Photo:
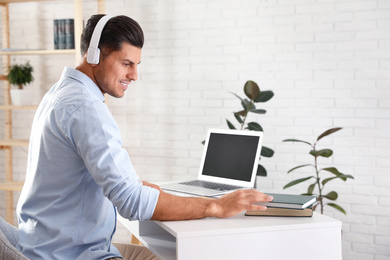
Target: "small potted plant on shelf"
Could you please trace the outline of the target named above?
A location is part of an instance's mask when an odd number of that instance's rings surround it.
[[[11,99],[13,105],[21,106],[26,105],[32,105],[34,98],[34,91],[25,89],[24,88],[25,85],[31,83],[34,79],[32,74],[33,68],[28,61],[24,64],[15,64],[10,67],[9,73],[7,77],[11,85],[15,85],[19,88],[15,89],[10,89]]]

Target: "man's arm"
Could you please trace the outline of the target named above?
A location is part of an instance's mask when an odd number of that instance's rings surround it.
[[[181,197],[172,195],[161,191],[158,200],[152,219],[153,220],[181,220],[196,219],[208,217],[218,217],[220,218],[233,216],[245,210],[266,210],[265,206],[252,204],[256,202],[265,202],[272,201],[273,198],[258,191],[253,189],[248,190],[239,190],[228,194],[216,199],[212,198],[190,197]]]

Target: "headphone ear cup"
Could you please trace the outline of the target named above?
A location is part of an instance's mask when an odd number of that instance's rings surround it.
[[[100,56],[100,49],[98,48],[89,47],[88,49],[87,56],[87,62],[90,64],[99,64]]]

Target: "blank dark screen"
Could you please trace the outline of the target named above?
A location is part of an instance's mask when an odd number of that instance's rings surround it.
[[[205,175],[226,178],[250,182],[254,163],[257,158],[255,158],[259,140],[259,136],[249,136],[229,134],[225,134],[211,133],[207,150],[202,174]]]

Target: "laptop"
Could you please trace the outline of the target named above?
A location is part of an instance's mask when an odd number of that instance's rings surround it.
[[[176,192],[202,196],[220,196],[238,189],[250,189],[254,187],[260,155],[263,133],[256,131],[228,130],[215,129],[209,129],[207,136],[197,179],[188,181],[174,182],[165,183],[159,186],[164,190],[168,192]]]

